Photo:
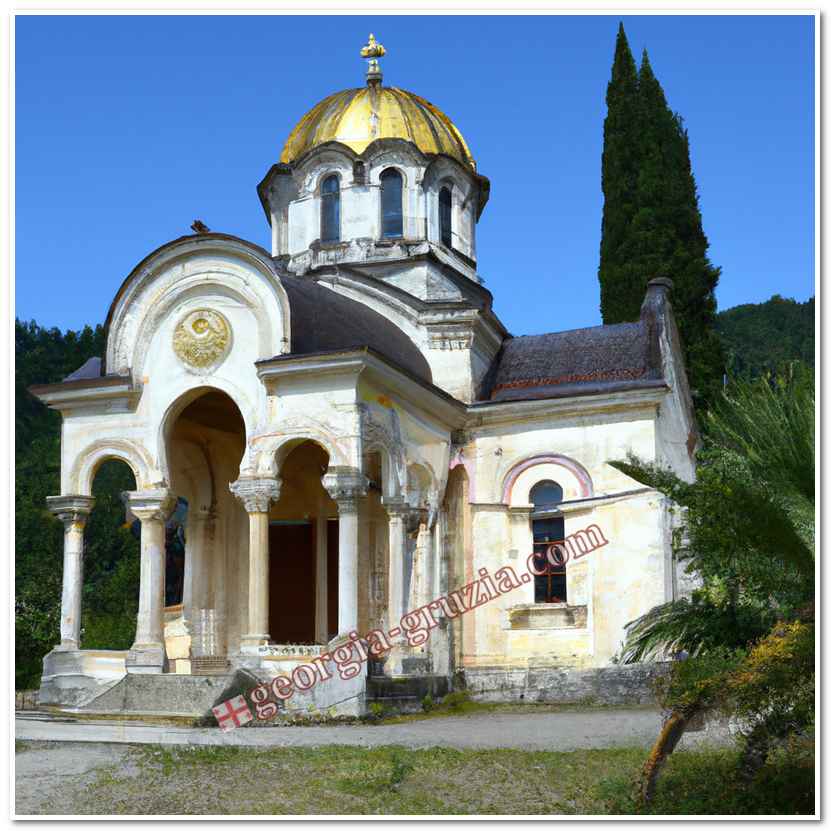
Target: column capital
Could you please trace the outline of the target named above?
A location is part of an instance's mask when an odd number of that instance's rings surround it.
[[[321,480],[323,486],[330,496],[338,505],[340,513],[357,511],[358,500],[367,494],[369,479],[356,468],[344,466],[335,466],[329,468]]]
[[[176,507],[176,498],[172,491],[166,488],[159,488],[141,491],[129,491],[125,493],[130,511],[143,523],[149,521],[165,522]]]
[[[390,519],[394,518],[398,519],[405,520],[411,509],[409,505],[405,501],[398,499],[389,499],[382,496],[382,506]]]
[[[229,484],[229,489],[243,504],[247,513],[268,513],[270,502],[280,500],[281,480],[275,477],[241,477],[236,481]]]
[[[76,523],[85,523],[95,503],[94,497],[81,495],[46,496],[48,510],[52,513],[67,526]]]

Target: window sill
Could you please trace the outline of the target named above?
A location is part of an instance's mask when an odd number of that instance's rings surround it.
[[[534,603],[512,607],[508,611],[509,628],[515,630],[585,629],[587,622],[587,605],[570,605],[566,603]]]
[[[311,251],[328,250],[346,249],[349,243],[341,240],[331,241],[326,241],[316,240],[311,243],[309,247]]]

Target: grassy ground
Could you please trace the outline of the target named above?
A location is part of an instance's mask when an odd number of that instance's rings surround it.
[[[228,747],[176,748],[147,746],[130,748],[128,764],[99,773],[94,781],[62,803],[65,813],[174,814],[576,814],[636,813],[630,790],[646,754],[643,749],[611,749],[561,753],[508,750],[461,751],[448,749],[410,750],[396,747],[366,748],[347,747],[260,749]],[[762,813],[813,813],[813,756],[806,750],[777,755],[762,771],[753,787],[742,786],[736,779],[734,750],[679,751],[669,762],[650,813],[663,814]]]

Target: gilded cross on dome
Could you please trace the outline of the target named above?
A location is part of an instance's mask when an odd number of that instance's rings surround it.
[[[369,60],[367,71],[367,84],[381,83],[382,75],[377,59],[382,57],[386,54],[386,50],[384,46],[376,41],[374,34],[370,33],[367,44],[361,49],[360,56]]]

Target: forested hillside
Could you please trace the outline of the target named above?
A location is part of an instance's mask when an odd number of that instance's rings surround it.
[[[77,332],[42,328],[35,323],[17,321],[15,335],[16,363],[15,428],[15,601],[16,687],[36,686],[39,682],[42,657],[58,642],[63,549],[63,526],[46,510],[46,496],[60,494],[60,414],[46,408],[26,390],[32,384],[59,381],[93,356],[103,354],[104,334],[101,326]],[[130,471],[122,464],[108,463],[101,467],[93,486],[97,502],[87,525],[85,547],[83,640],[85,647],[127,648],[134,638],[138,588],[138,543],[131,531],[123,526],[124,512],[119,493],[135,487]]]
[[[744,304],[720,312],[717,317],[716,327],[723,341],[728,371],[732,375],[747,375],[753,377],[786,361],[799,360],[814,368],[814,297],[802,303],[775,295],[770,300],[760,304]]]

